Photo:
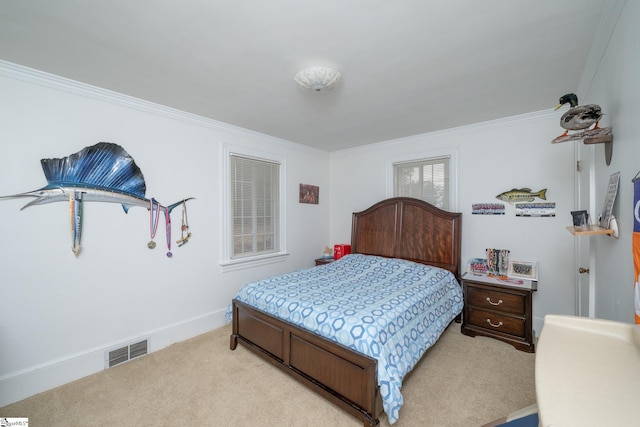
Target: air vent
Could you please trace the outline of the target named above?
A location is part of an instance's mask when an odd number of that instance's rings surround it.
[[[148,340],[143,340],[143,341],[129,345],[109,351],[106,356],[106,364],[108,368],[112,367],[130,360],[147,354],[148,346]]]
[[[130,359],[133,359],[137,357],[142,356],[147,354],[147,340],[146,340],[130,345],[130,349],[129,354]]]
[[[111,367],[127,361],[129,360],[128,347],[124,347],[108,352],[108,367]]]

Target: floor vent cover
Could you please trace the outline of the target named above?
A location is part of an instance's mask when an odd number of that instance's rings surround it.
[[[147,354],[148,348],[148,340],[143,341],[126,346],[109,351],[107,355],[107,367],[112,367],[130,360]]]

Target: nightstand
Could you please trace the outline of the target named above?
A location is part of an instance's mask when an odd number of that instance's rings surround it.
[[[317,258],[319,259],[315,259],[315,265],[318,266],[334,262],[334,258]]]
[[[482,275],[476,275],[466,272],[462,279],[464,302],[463,319],[461,329],[462,333],[469,336],[484,336],[501,340],[512,345],[519,350],[533,353],[535,349],[534,338],[532,326],[532,295],[537,289],[537,281],[522,279],[508,279],[511,281],[505,281]]]

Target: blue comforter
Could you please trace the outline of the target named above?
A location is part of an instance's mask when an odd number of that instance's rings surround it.
[[[377,359],[377,376],[384,408],[391,425],[397,421],[403,401],[401,390],[403,378],[415,365],[430,346],[434,344],[447,326],[463,309],[463,297],[459,284],[449,271],[404,260],[352,254],[332,263],[263,280],[244,286],[239,292],[236,299],[277,317]]]

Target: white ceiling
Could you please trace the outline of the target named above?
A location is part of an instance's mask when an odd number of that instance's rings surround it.
[[[553,108],[562,94],[576,91],[605,6],[606,0],[316,0],[118,0],[98,1],[76,0],[1,0],[0,5],[0,59],[111,90],[284,139],[330,151]],[[298,88],[292,78],[300,69],[320,64],[341,70],[343,80],[333,91],[313,92]]]

